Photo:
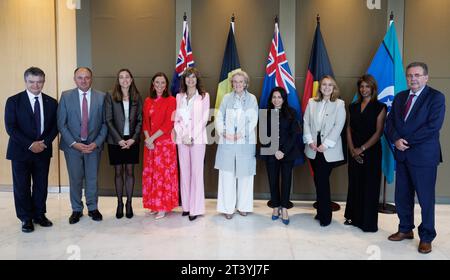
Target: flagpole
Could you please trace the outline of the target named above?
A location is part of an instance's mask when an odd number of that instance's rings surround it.
[[[396,207],[393,205],[386,203],[386,190],[387,180],[386,176],[384,176],[383,191],[383,199],[382,203],[379,203],[378,212],[386,214],[395,214],[396,212]],[[393,11],[391,11],[389,19],[390,19],[390,23],[391,25],[394,19],[394,15]]]

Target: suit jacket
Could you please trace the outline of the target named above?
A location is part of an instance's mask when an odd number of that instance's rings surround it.
[[[271,125],[272,119],[275,118],[274,114],[278,114],[272,111],[268,113],[267,118],[267,136],[270,137],[270,142],[267,144],[261,144],[261,149],[266,148],[274,149],[273,152],[268,155],[260,154],[261,159],[268,161],[278,161],[274,155],[276,151],[280,150],[285,155],[281,161],[292,161],[303,155],[300,149],[301,143],[299,143],[299,138],[301,134],[301,123],[295,119],[290,120],[281,114],[279,114],[278,128],[277,132],[272,132]],[[276,140],[278,141],[278,147],[276,147]],[[278,137],[275,141],[274,137]],[[275,147],[271,147],[273,144]],[[279,135],[274,135],[276,133]]]
[[[398,139],[403,138],[408,142],[409,149],[402,151],[394,148],[394,155],[396,160],[400,162],[406,162],[412,165],[421,166],[434,166],[438,165],[442,158],[439,137],[439,132],[443,124],[445,112],[445,98],[442,93],[426,85],[414,104],[406,121],[404,122],[403,113],[410,90],[407,90],[399,93],[395,96],[394,101],[386,122],[385,132],[391,143],[395,143]]]
[[[311,149],[307,143],[307,139],[311,138],[313,142],[317,143],[317,135],[320,130],[322,143],[326,144],[329,148],[323,153],[327,162],[334,162],[344,160],[344,157],[342,145],[341,133],[344,127],[346,118],[345,104],[343,100],[339,99],[329,103],[325,109],[324,116],[321,127],[316,127],[316,123],[314,120],[318,114],[317,112],[319,103],[312,98],[310,98],[304,116],[304,126],[303,131],[304,135],[303,137],[305,145],[305,155],[311,159],[315,159],[317,153]],[[331,140],[336,145],[331,145]]]
[[[42,94],[44,119],[44,129],[42,134],[38,140],[43,140],[47,148],[42,152],[38,154],[33,153],[29,148],[36,139],[36,128],[33,111],[29,99],[27,92],[24,91],[8,98],[5,108],[5,123],[6,131],[10,137],[9,139],[6,158],[10,160],[29,160],[35,157],[44,157],[48,158],[52,157],[52,143],[58,133],[56,122],[57,107],[58,105],[55,99],[43,93]]]
[[[62,94],[58,108],[57,120],[58,128],[61,134],[60,149],[66,152],[75,150],[69,146],[74,142],[82,142],[80,135],[81,131],[81,108],[78,89],[77,88],[63,92]],[[107,128],[104,116],[104,105],[105,93],[91,89],[91,96],[89,113],[88,132],[87,142],[89,143],[96,142],[97,148],[101,150],[107,134]]]
[[[184,137],[193,137],[193,144],[207,144],[207,136],[206,127],[209,117],[210,101],[209,94],[205,92],[205,96],[197,95],[192,97],[193,106],[190,114],[189,119],[185,119],[181,113],[180,109],[184,98],[186,97],[186,93],[178,93],[176,97],[177,105],[177,109],[175,119],[174,127],[176,134],[176,140],[177,144],[181,144]]]
[[[258,105],[256,97],[249,92],[245,92],[246,97],[238,123],[234,124],[235,114],[235,92],[225,94],[221,103],[215,119],[216,135],[219,135],[219,144],[217,150],[215,162],[215,168],[221,170],[235,173],[236,177],[247,176],[251,176],[256,174],[256,128],[258,120]],[[237,127],[236,133],[243,136],[236,142],[230,141],[225,139],[222,134],[228,131],[229,134],[234,134]]]
[[[118,102],[114,100],[110,94],[106,94],[105,99],[105,119],[108,129],[107,143],[117,145],[119,141],[124,139],[123,131],[124,133],[125,115],[123,102]],[[140,98],[136,101],[130,100],[129,105],[129,121],[130,137],[137,143],[139,142],[142,125],[142,99]]]

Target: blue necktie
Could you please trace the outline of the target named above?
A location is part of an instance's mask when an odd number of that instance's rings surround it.
[[[35,97],[34,110],[34,116],[36,127],[36,140],[38,140],[41,135],[41,118],[40,107],[39,98],[37,97]]]

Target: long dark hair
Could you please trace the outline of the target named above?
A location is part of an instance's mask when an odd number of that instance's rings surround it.
[[[203,87],[202,79],[200,78],[200,74],[198,70],[196,68],[190,67],[183,72],[181,79],[180,87],[180,91],[183,93],[187,93],[187,91],[186,78],[193,74],[196,78],[197,79],[196,88],[203,99],[205,95],[205,91]]]
[[[129,96],[130,101],[136,102],[139,98],[140,94],[135,84],[133,75],[132,74],[130,70],[123,68],[125,69],[121,69],[117,72],[115,84],[112,93],[113,100],[117,102],[121,102],[123,98],[123,94],[119,81],[119,77],[121,72],[127,72],[130,76],[132,80],[129,90]]]
[[[154,88],[153,84],[156,78],[159,77],[164,77],[164,78],[166,82],[166,87],[162,95],[162,97],[164,97],[165,98],[170,96],[169,89],[169,82],[168,78],[165,73],[161,72],[157,72],[152,78],[151,82],[150,91],[150,98],[155,99],[157,98],[157,94],[155,89]]]
[[[281,87],[274,87],[271,91],[269,95],[267,107],[269,110],[268,114],[269,113],[270,115],[270,110],[275,109],[274,104],[273,106],[272,99],[273,95],[275,92],[279,92],[283,100],[283,102],[280,112],[281,110],[281,116],[290,120],[296,119],[295,118],[295,111],[289,106],[288,102],[287,93],[285,89]]]
[[[378,90],[377,83],[375,79],[372,75],[368,74],[365,74],[359,78],[357,83],[358,91],[358,102],[362,102],[362,98],[363,99],[361,94],[360,89],[362,82],[364,82],[368,84],[368,85],[371,89],[371,102],[376,101],[378,97]]]

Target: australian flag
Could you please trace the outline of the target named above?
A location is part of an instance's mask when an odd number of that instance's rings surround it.
[[[292,76],[284,48],[279,30],[278,24],[276,21],[274,34],[270,49],[266,70],[260,103],[260,108],[263,109],[267,108],[270,92],[273,88],[278,86],[284,88],[287,93],[289,106],[293,108],[296,112],[296,117],[300,122],[302,118],[301,108],[295,85],[294,77]],[[303,157],[296,160],[296,165],[304,162]],[[302,142],[299,138],[299,145],[302,145]]]
[[[178,55],[175,70],[173,75],[172,82],[171,91],[174,96],[180,91],[180,79],[183,73],[186,68],[194,66],[194,61],[191,47],[190,43],[189,34],[188,24],[185,19],[183,22],[183,34],[180,46],[179,54]]]

